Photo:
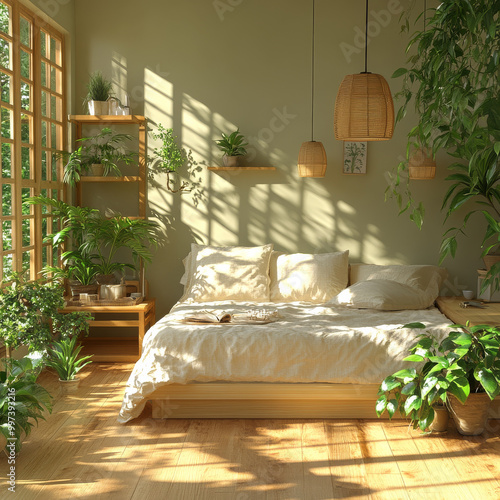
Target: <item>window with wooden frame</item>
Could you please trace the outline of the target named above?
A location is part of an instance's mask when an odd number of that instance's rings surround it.
[[[42,195],[57,199],[65,199],[65,189],[62,180],[62,162],[56,155],[66,144],[66,131],[64,45],[64,36],[15,0],[0,0],[0,102],[1,124],[0,145],[2,209],[0,219],[2,238],[0,245],[0,279],[8,281],[12,273],[24,271],[29,279],[38,279],[43,265],[58,265],[58,255],[53,255],[51,246],[42,242],[44,237],[58,230],[59,221],[53,218],[47,209],[22,203],[30,196]]]

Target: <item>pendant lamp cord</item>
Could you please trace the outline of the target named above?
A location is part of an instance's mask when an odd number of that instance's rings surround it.
[[[311,96],[311,141],[314,142],[314,100],[315,66],[314,62],[315,54],[315,0],[313,0],[312,3],[312,73]]]
[[[365,24],[365,64],[364,73],[367,73],[367,59],[368,39],[368,13],[369,9],[368,4],[368,0],[366,0]]]

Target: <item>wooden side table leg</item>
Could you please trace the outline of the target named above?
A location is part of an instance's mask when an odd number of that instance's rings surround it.
[[[139,313],[139,336],[138,340],[139,344],[139,358],[142,354],[142,348],[145,332],[146,331],[145,326],[145,312],[143,311]]]

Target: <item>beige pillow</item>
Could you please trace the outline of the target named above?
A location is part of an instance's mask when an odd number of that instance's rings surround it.
[[[227,300],[261,302],[269,302],[269,261],[273,246],[271,244],[257,247],[221,247],[192,244],[191,249],[191,257],[186,260],[186,292],[180,301],[205,302]]]
[[[433,303],[424,291],[417,289],[405,284],[396,281],[381,279],[374,279],[366,281],[360,281],[342,291],[329,302],[333,305],[339,305],[348,307],[361,309],[365,308],[381,310],[405,310],[424,309],[432,305]]]
[[[348,276],[348,251],[323,254],[285,254],[273,253],[270,267],[271,285],[271,300],[275,302],[282,302],[301,301],[317,303],[324,303],[331,299],[347,286]]]

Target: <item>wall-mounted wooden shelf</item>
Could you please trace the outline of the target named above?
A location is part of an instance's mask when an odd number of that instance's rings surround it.
[[[118,115],[120,116],[112,115],[69,115],[68,118],[69,121],[75,123],[94,123],[107,124],[105,123],[113,124],[111,123],[118,124],[122,123],[126,124],[131,123],[140,124],[145,122],[145,117],[138,115]]]
[[[81,177],[79,182],[87,183],[92,182],[90,183],[99,182],[138,182],[141,180],[140,176],[116,176],[114,177],[86,176]]]
[[[207,167],[208,170],[215,171],[265,171],[269,171],[276,170],[276,167],[227,167],[223,166],[221,167],[217,166],[215,167]]]

